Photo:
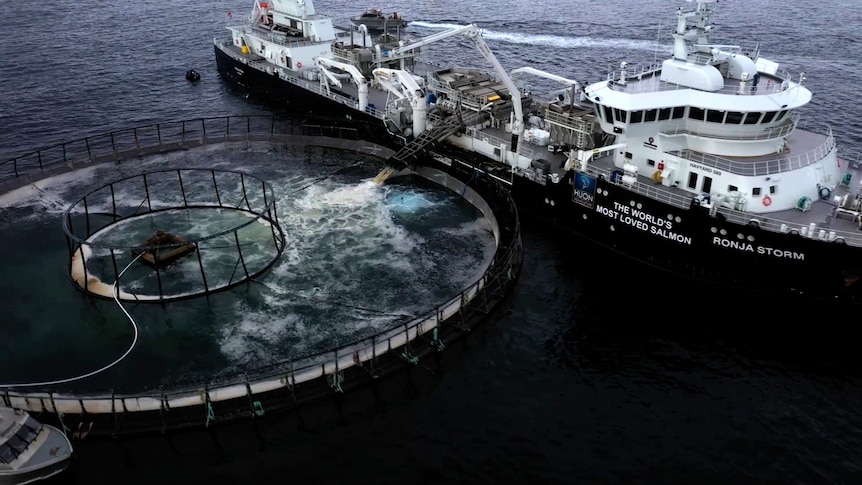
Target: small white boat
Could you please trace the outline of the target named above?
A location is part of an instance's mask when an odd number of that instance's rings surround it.
[[[42,424],[24,411],[0,406],[0,485],[24,485],[56,475],[67,468],[73,451],[72,445],[63,432],[53,426]]]

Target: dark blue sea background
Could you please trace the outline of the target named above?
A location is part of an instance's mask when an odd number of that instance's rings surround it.
[[[718,290],[667,277],[572,239],[523,215],[525,262],[519,284],[505,309],[440,357],[360,392],[277,418],[155,438],[75,443],[79,455],[73,467],[56,481],[81,484],[184,483],[423,483],[771,483],[862,483],[862,355],[857,337],[860,311]],[[213,38],[227,35],[228,11],[235,22],[248,14],[253,4],[238,0],[109,2],[44,0],[0,3],[5,41],[0,46],[0,161],[55,143],[148,123],[242,114],[266,114],[286,108],[234,88],[220,78],[214,65]],[[626,60],[630,66],[664,59],[677,8],[693,4],[670,0],[564,1],[388,2],[372,4],[319,0],[314,6],[343,26],[368,7],[397,12],[412,22],[407,35],[431,35],[444,26],[475,22],[485,30],[485,38],[507,70],[527,65],[592,83]],[[714,21],[716,42],[752,47],[759,43],[762,55],[798,77],[803,73],[815,100],[801,111],[805,122],[830,124],[843,151],[862,150],[858,2],[723,0]],[[428,58],[443,65],[485,63],[467,39],[453,38],[427,48]],[[202,73],[199,83],[188,83],[183,74],[192,67]]]

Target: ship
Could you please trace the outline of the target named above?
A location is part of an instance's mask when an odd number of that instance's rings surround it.
[[[733,289],[847,302],[862,301],[862,193],[859,155],[841,154],[829,125],[804,123],[798,111],[813,99],[803,73],[792,74],[761,54],[759,45],[750,48],[714,42],[717,0],[699,0],[676,10],[668,58],[638,67],[621,60],[603,80],[589,84],[524,65],[505,70],[485,41],[477,24],[460,25],[413,41],[392,35],[374,38],[365,27],[335,28],[330,17],[317,13],[311,0],[275,0],[263,7],[256,1],[246,22],[228,26],[230,37],[215,40],[215,59],[222,78],[316,115],[347,118],[389,135],[400,145],[391,165],[403,168],[426,163],[468,182],[478,171],[489,174],[510,190],[522,216],[566,231],[611,251],[610,255],[656,268],[671,274]],[[490,67],[444,67],[421,58],[423,46],[457,36],[469,38]],[[525,87],[528,75],[559,87],[541,95]]]
[[[68,468],[73,452],[73,448],[65,433],[57,428],[46,424],[42,424],[23,410],[10,408],[0,404],[0,483],[11,485],[25,485],[56,476]],[[90,430],[84,430],[82,435],[80,430],[74,433],[75,437],[84,437]]]
[[[355,17],[351,17],[351,22],[357,26],[364,25],[371,30],[386,31],[395,30],[409,26],[409,21],[406,20],[396,12],[388,15],[376,8],[372,8]]]

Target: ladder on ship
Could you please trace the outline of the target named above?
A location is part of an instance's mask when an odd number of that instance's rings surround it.
[[[467,114],[462,118],[461,112],[456,111],[453,115],[441,119],[431,128],[422,133],[411,142],[407,143],[396,153],[391,156],[387,161],[387,165],[394,168],[402,169],[407,167],[411,162],[415,162],[419,157],[430,146],[436,142],[440,141],[458,132],[461,128],[467,124],[474,124],[476,120],[480,117],[480,113],[471,112]]]

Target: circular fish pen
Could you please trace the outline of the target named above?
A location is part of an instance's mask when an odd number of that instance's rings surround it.
[[[413,174],[397,176],[381,185],[368,182],[393,150],[366,138],[362,127],[309,120],[249,116],[195,120],[142,127],[44,149],[1,165],[0,193],[33,187],[38,195],[47,189],[39,180],[104,167],[127,167],[135,172],[118,178],[94,174],[93,179],[116,181],[69,197],[67,205],[45,195],[46,203],[64,207],[60,217],[72,219],[55,259],[69,268],[64,281],[71,294],[54,295],[55,305],[77,306],[63,317],[74,323],[75,313],[104,322],[80,327],[115,342],[127,338],[130,322],[135,328],[135,338],[148,339],[145,346],[127,350],[128,375],[155,373],[154,355],[198,361],[218,357],[205,346],[176,341],[221,332],[222,348],[245,350],[259,345],[263,330],[285,335],[222,370],[201,369],[190,378],[157,378],[149,384],[121,387],[120,373],[108,373],[55,386],[57,368],[47,369],[43,381],[11,385],[0,381],[0,404],[36,412],[40,419],[56,423],[74,438],[139,434],[210,426],[223,422],[287,410],[370,383],[394,371],[417,365],[425,357],[445,350],[447,345],[487,319],[507,296],[519,275],[523,252],[517,213],[509,194],[491,178],[477,172],[467,184],[444,173],[417,166]],[[127,294],[120,306],[129,318],[124,329],[114,323],[124,320],[114,301],[69,286],[71,257],[90,250],[86,272]],[[353,154],[354,158],[308,162],[318,172],[277,178],[268,171],[287,154],[298,155],[330,151]],[[435,258],[446,251],[453,255],[447,267],[464,273],[455,281],[434,291],[416,287],[405,293],[402,277],[418,274],[437,281]],[[388,260],[392,274],[373,280],[348,264],[350,256],[381,253],[395,255]],[[145,251],[174,248],[195,240],[196,248],[161,267],[139,261]],[[358,220],[362,223],[314,265],[302,258],[333,242],[333,234],[345,232],[333,222]],[[208,293],[200,275],[199,255],[207,277],[216,273],[223,287],[237,275],[248,284]],[[283,343],[310,336],[307,326],[313,317],[324,332],[315,344],[282,351]],[[141,171],[142,160],[152,156],[165,158],[177,168]],[[461,252],[480,242],[473,233],[488,231],[490,247],[485,255]],[[435,229],[468,207],[480,215],[443,228],[444,238]],[[267,152],[261,164],[237,170],[236,153],[254,156]],[[40,328],[34,328],[32,342],[18,335],[12,351],[41,345]],[[339,301],[345,278],[352,276],[359,299]],[[311,316],[278,314],[285,307],[310,307],[325,305]],[[70,349],[68,366],[90,358],[90,350]],[[419,223],[429,223],[422,234],[404,239],[396,235]],[[164,244],[141,244],[162,233],[183,238]],[[183,188],[197,187],[201,197],[180,204]],[[351,325],[341,309],[374,316]],[[13,310],[10,321],[35,326],[40,316],[16,317]],[[212,243],[226,230],[233,241],[230,249]],[[207,255],[230,250],[229,257],[207,265]],[[198,156],[198,164],[177,163],[173,156]],[[255,191],[238,189],[255,172]],[[427,263],[405,272],[406,257]],[[184,266],[188,270],[174,287],[167,283]],[[201,195],[231,193],[221,204]],[[428,253],[415,252],[419,240],[435,247]],[[383,214],[387,224],[369,232],[368,221],[380,221]],[[400,309],[394,303],[414,298],[412,306]],[[250,262],[247,276],[237,253]],[[166,305],[141,305],[162,298]],[[364,265],[379,266],[374,255]],[[208,214],[197,218],[197,204]],[[265,268],[279,250],[278,262]],[[231,170],[211,168],[221,162]],[[146,196],[145,186],[159,189]],[[54,185],[70,185],[65,178]],[[20,220],[12,210],[8,219]],[[207,298],[189,298],[193,292]]]
[[[76,287],[95,296],[140,302],[161,302],[198,296],[231,288],[263,273],[275,263],[285,247],[285,236],[277,221],[274,194],[264,181],[251,175],[236,171],[191,168],[153,171],[120,179],[90,191],[67,209],[62,220],[70,255],[69,274]]]

